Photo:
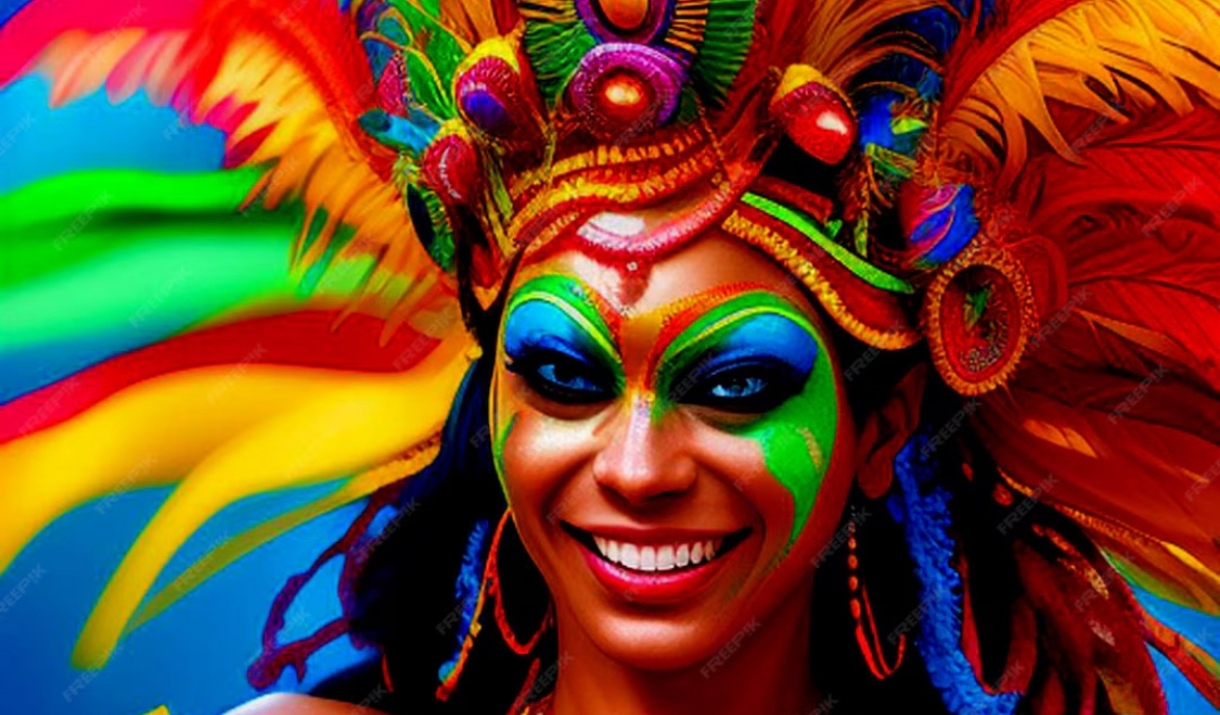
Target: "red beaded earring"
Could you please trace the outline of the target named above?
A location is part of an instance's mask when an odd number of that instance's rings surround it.
[[[897,642],[897,652],[893,665],[887,663],[881,646],[866,587],[861,581],[858,570],[860,560],[857,555],[856,522],[853,518],[847,525],[848,533],[848,583],[850,594],[850,609],[856,625],[855,632],[857,643],[867,665],[874,676],[879,680],[886,680],[900,667],[905,653],[906,634],[899,634]]]

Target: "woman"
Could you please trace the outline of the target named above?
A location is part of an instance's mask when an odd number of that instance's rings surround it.
[[[958,713],[1167,712],[1147,642],[1219,706],[1216,661],[1142,611],[1127,579],[1211,614],[1220,610],[1215,521],[1220,498],[1208,488],[1217,458],[1215,349],[1208,333],[1220,288],[1212,271],[1215,109],[1218,8],[1213,2],[985,4],[543,1],[527,3],[205,3],[199,8],[154,10],[114,27],[115,10],[82,9],[78,23],[101,36],[60,35],[61,17],[35,3],[6,27],[72,97],[106,79],[118,90],[148,83],[194,117],[226,128],[234,163],[270,164],[257,190],[268,203],[299,195],[309,211],[298,254],[306,266],[375,255],[355,311],[389,316],[388,333],[406,321],[440,343],[416,341],[386,374],[257,370],[221,405],[205,368],[150,379],[54,428],[13,441],[0,455],[18,483],[32,479],[92,423],[120,433],[130,414],[155,415],[165,433],[141,434],[138,452],[165,455],[149,481],[190,475],[141,536],[86,626],[78,655],[102,662],[134,615],[141,622],[174,600],[172,587],[139,603],[177,544],[222,504],[246,494],[358,472],[335,497],[232,541],[204,574],[308,516],[372,493],[362,518],[278,598],[250,681],[262,687],[343,632],[379,653],[372,667],[337,676],[315,694],[400,712],[870,712],[904,706]],[[288,606],[310,575],[342,555],[344,617],[303,642],[277,644]],[[123,440],[86,466],[66,504],[109,486],[136,448]],[[350,707],[283,697],[252,703],[239,712],[323,712]],[[15,548],[40,525],[37,514],[11,529]],[[166,404],[200,406],[179,424]]]

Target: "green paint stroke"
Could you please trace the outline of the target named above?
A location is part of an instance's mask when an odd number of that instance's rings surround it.
[[[799,231],[855,275],[874,287],[889,292],[907,294],[914,294],[914,288],[911,284],[878,268],[856,255],[827,236],[815,220],[807,214],[757,194],[745,193],[742,198],[743,202],[785,223]]]
[[[507,500],[508,494],[504,468],[504,453],[508,439],[517,422],[519,414],[514,412],[502,425],[498,421],[494,428],[492,450],[494,467],[502,489]]]
[[[783,317],[808,332],[819,349],[812,371],[801,392],[752,422],[741,425],[725,425],[724,430],[753,440],[759,444],[768,470],[793,496],[795,513],[793,525],[785,550],[790,549],[807,523],[828,467],[838,424],[839,410],[835,380],[826,344],[819,332],[792,304],[772,293],[757,291],[738,296],[710,310],[681,332],[663,352],[658,369],[658,410],[670,409],[675,378],[686,373],[744,322],[756,316],[767,314]]]

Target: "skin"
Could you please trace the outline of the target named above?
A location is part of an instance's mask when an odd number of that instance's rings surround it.
[[[710,234],[652,265],[642,289],[620,271],[577,252],[560,253],[523,267],[511,284],[493,381],[492,427],[497,465],[521,538],[549,585],[555,601],[562,665],[556,689],[556,713],[677,713],[809,712],[820,702],[807,677],[814,559],[833,534],[852,479],[856,446],[838,369],[817,312],[787,274],[763,256],[720,234]],[[725,533],[749,529],[749,537],[726,555],[716,576],[695,597],[671,604],[641,603],[601,585],[587,566],[582,545],[564,529],[564,523],[595,533],[603,527],[702,529]],[[806,379],[780,405],[752,415],[697,403],[707,380],[691,379],[692,369],[714,363],[735,346],[769,344],[764,353],[792,356],[794,340],[815,354]],[[579,353],[599,364],[609,397],[587,404],[573,404],[536,389],[537,368],[515,365],[540,347]],[[709,674],[707,663],[731,642],[735,651]],[[548,372],[573,384],[572,369]]]
[[[650,714],[811,713],[823,701],[808,676],[815,559],[833,536],[858,464],[877,451],[877,429],[867,426],[858,437],[845,404],[841,372],[817,311],[786,273],[762,255],[714,232],[653,264],[642,281],[578,252],[557,253],[524,265],[512,281],[497,349],[491,415],[497,468],[521,538],[553,592],[561,658],[553,709],[559,715],[646,712]],[[728,532],[749,528],[749,537],[729,553],[714,578],[695,597],[670,605],[643,604],[605,588],[590,572],[578,543],[562,528],[564,524],[689,528]],[[816,352],[804,383],[777,406],[753,415],[692,403],[706,381],[691,377],[737,345],[769,344],[764,353],[784,352],[778,344],[804,346],[784,354]],[[515,332],[557,334],[602,362],[614,396],[591,404],[563,404],[535,391],[505,350],[522,353],[510,327],[515,311],[528,304],[534,312],[532,329]],[[300,696],[268,696],[245,705],[240,715],[297,712],[344,712],[352,706]]]

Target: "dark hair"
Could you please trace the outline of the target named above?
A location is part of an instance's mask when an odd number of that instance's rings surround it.
[[[553,629],[527,657],[517,656],[508,649],[488,608],[484,610],[480,630],[456,689],[445,703],[436,699],[441,667],[452,660],[465,632],[463,617],[470,614],[470,579],[480,577],[487,554],[489,524],[493,529],[507,508],[492,462],[488,407],[495,332],[501,304],[488,310],[466,312],[484,346],[484,356],[470,368],[448,418],[439,455],[430,466],[401,485],[394,496],[394,514],[353,576],[345,606],[347,632],[359,643],[373,644],[381,657],[329,679],[313,692],[318,695],[361,703],[390,712],[416,714],[507,712],[513,703],[537,699],[553,688],[558,658]],[[934,686],[911,620],[945,618],[968,590],[985,682],[1001,680],[1012,640],[1010,612],[1025,590],[1014,554],[1014,542],[1023,541],[1052,561],[1063,558],[1062,550],[1032,533],[1033,524],[1048,524],[1092,563],[1101,557],[1076,524],[1033,500],[1022,504],[1022,518],[1012,530],[996,529],[1013,510],[992,497],[1002,484],[997,467],[967,425],[937,446],[932,482],[948,496],[949,522],[946,533],[956,557],[969,562],[971,573],[947,603],[921,602],[921,585],[916,574],[917,550],[905,533],[897,483],[882,499],[868,500],[854,485],[837,534],[843,533],[849,520],[857,521],[858,576],[868,587],[879,639],[892,659],[896,639],[907,639],[902,667],[881,683],[872,675],[859,649],[849,602],[847,551],[838,538],[818,561],[811,624],[811,677],[839,712],[946,711],[944,682]],[[898,380],[928,355],[919,348],[892,354],[868,349],[826,320],[841,366],[854,366],[848,388],[849,405],[858,424],[887,400]],[[547,587],[509,524],[497,556],[506,609],[513,631],[522,639],[536,632],[551,599]],[[961,424],[962,399],[933,377],[922,401],[921,423],[929,425]],[[1062,678],[1055,659],[1042,657],[1046,639],[1040,635],[1036,670],[1027,681],[1036,684]],[[1094,683],[1099,703],[1107,703],[1105,689]],[[1063,624],[1039,622],[1039,634]],[[384,682],[387,676],[394,690],[388,695]]]

